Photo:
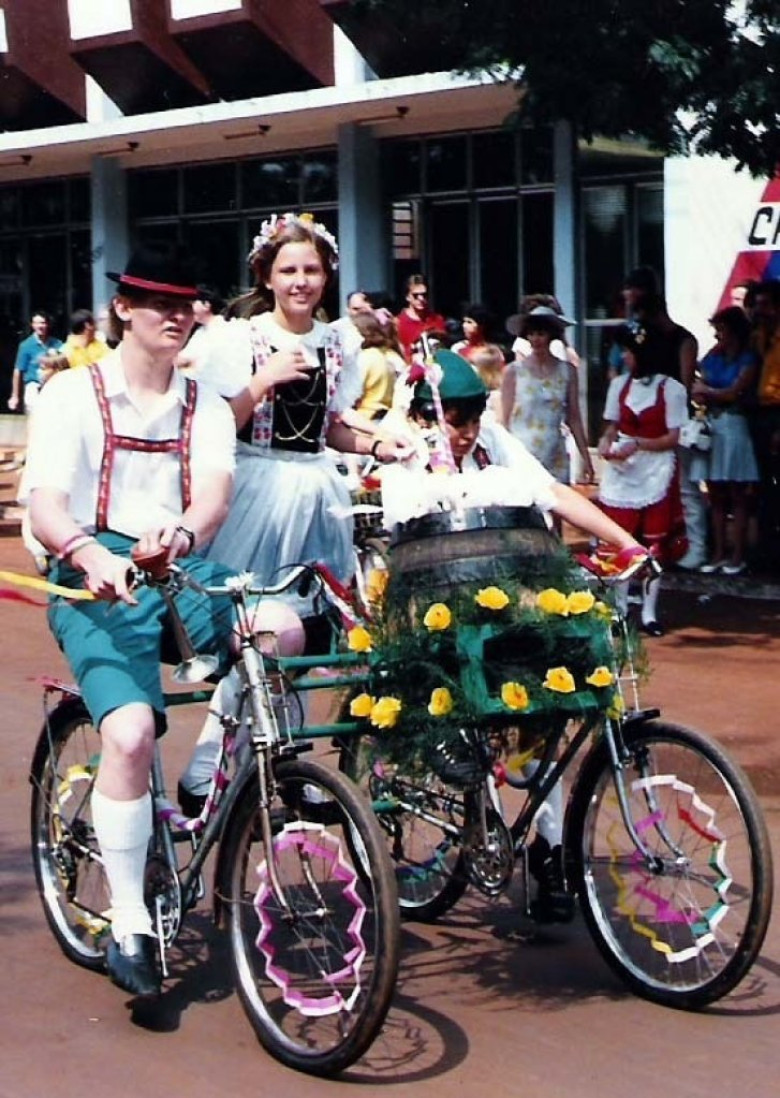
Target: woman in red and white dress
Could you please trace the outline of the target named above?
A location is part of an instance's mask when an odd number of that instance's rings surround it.
[[[597,449],[603,461],[598,502],[604,511],[654,553],[661,563],[673,564],[685,553],[687,542],[676,467],[676,451],[680,429],[688,419],[686,390],[681,383],[665,375],[655,373],[648,355],[644,331],[625,328],[619,334],[617,342],[622,348],[628,372],[613,379],[608,390],[604,412],[605,428]],[[651,636],[663,635],[656,611],[660,580],[653,578],[644,582],[640,628]]]

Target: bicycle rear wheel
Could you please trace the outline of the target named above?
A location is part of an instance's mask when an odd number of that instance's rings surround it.
[[[696,1010],[729,993],[747,972],[763,944],[771,909],[773,879],[770,846],[760,807],[745,775],[716,744],[697,732],[659,721],[653,721],[623,732],[629,757],[624,775],[631,819],[653,860],[641,857],[624,826],[605,742],[601,742],[586,760],[572,796],[568,838],[576,884],[585,920],[604,959],[637,994],[664,1005]]]
[[[46,919],[60,947],[70,960],[91,970],[102,971],[105,965],[103,940],[111,928],[106,914],[110,906],[108,888],[92,824],[91,796],[101,752],[100,738],[81,701],[67,699],[53,710],[40,734],[32,765],[31,834],[34,872]]]
[[[377,817],[394,866],[401,914],[405,918],[427,923],[433,922],[458,902],[467,888],[468,880],[461,840],[466,816],[464,791],[449,787],[433,773],[411,776],[385,758],[376,739],[369,735],[343,742],[340,757],[340,767],[366,794]]]
[[[257,783],[250,781],[241,792],[227,822],[220,858],[220,890],[227,907],[232,961],[241,1000],[261,1043],[278,1060],[297,1069],[320,1076],[335,1075],[364,1054],[381,1027],[396,983],[399,949],[398,901],[391,868],[370,809],[353,785],[343,776],[312,760],[289,760],[276,766],[277,796],[272,807],[273,865],[281,887],[281,898],[274,887],[269,859],[261,838]]]

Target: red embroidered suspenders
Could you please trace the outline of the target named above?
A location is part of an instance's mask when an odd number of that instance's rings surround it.
[[[150,453],[178,453],[180,461],[180,477],[183,512],[191,503],[191,452],[192,424],[197,398],[197,384],[191,379],[186,379],[186,399],[181,413],[178,437],[164,440],[150,440],[114,434],[109,403],[105,391],[104,381],[98,365],[92,365],[89,370],[103,425],[104,443],[97,498],[96,531],[106,530],[110,497],[111,479],[116,451],[121,450]]]

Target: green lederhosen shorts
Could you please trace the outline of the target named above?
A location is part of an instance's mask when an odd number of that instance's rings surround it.
[[[50,628],[67,659],[95,726],[111,711],[130,703],[146,703],[154,710],[158,734],[165,730],[165,716],[160,666],[166,632],[170,631],[165,604],[158,590],[143,585],[133,593],[139,605],[129,606],[121,602],[91,601],[71,601],[59,596],[51,597],[48,614]],[[231,600],[226,597],[211,598],[186,589],[176,597],[181,617],[197,652],[218,655],[222,663],[216,674],[225,673],[231,662],[229,644],[234,618]],[[182,565],[204,586],[221,584],[235,571],[193,555],[182,561]],[[48,576],[52,582],[71,587],[83,587],[84,574],[64,563],[56,563]],[[114,554],[128,557],[135,540],[119,534],[109,532],[98,534],[98,540]]]

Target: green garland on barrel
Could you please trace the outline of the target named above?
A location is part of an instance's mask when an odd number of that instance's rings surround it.
[[[614,614],[610,605],[595,598],[569,554],[563,550],[537,561],[532,583],[513,580],[482,586],[477,582],[445,586],[438,580],[430,584],[391,575],[377,620],[368,630],[361,626],[350,633],[350,647],[368,653],[371,672],[366,692],[351,701],[352,716],[365,719],[386,757],[407,769],[435,768],[440,755],[458,756],[466,742],[473,743],[499,729],[513,726],[528,743],[561,731],[569,719],[594,716],[620,705],[615,682],[620,656],[611,637]]]

